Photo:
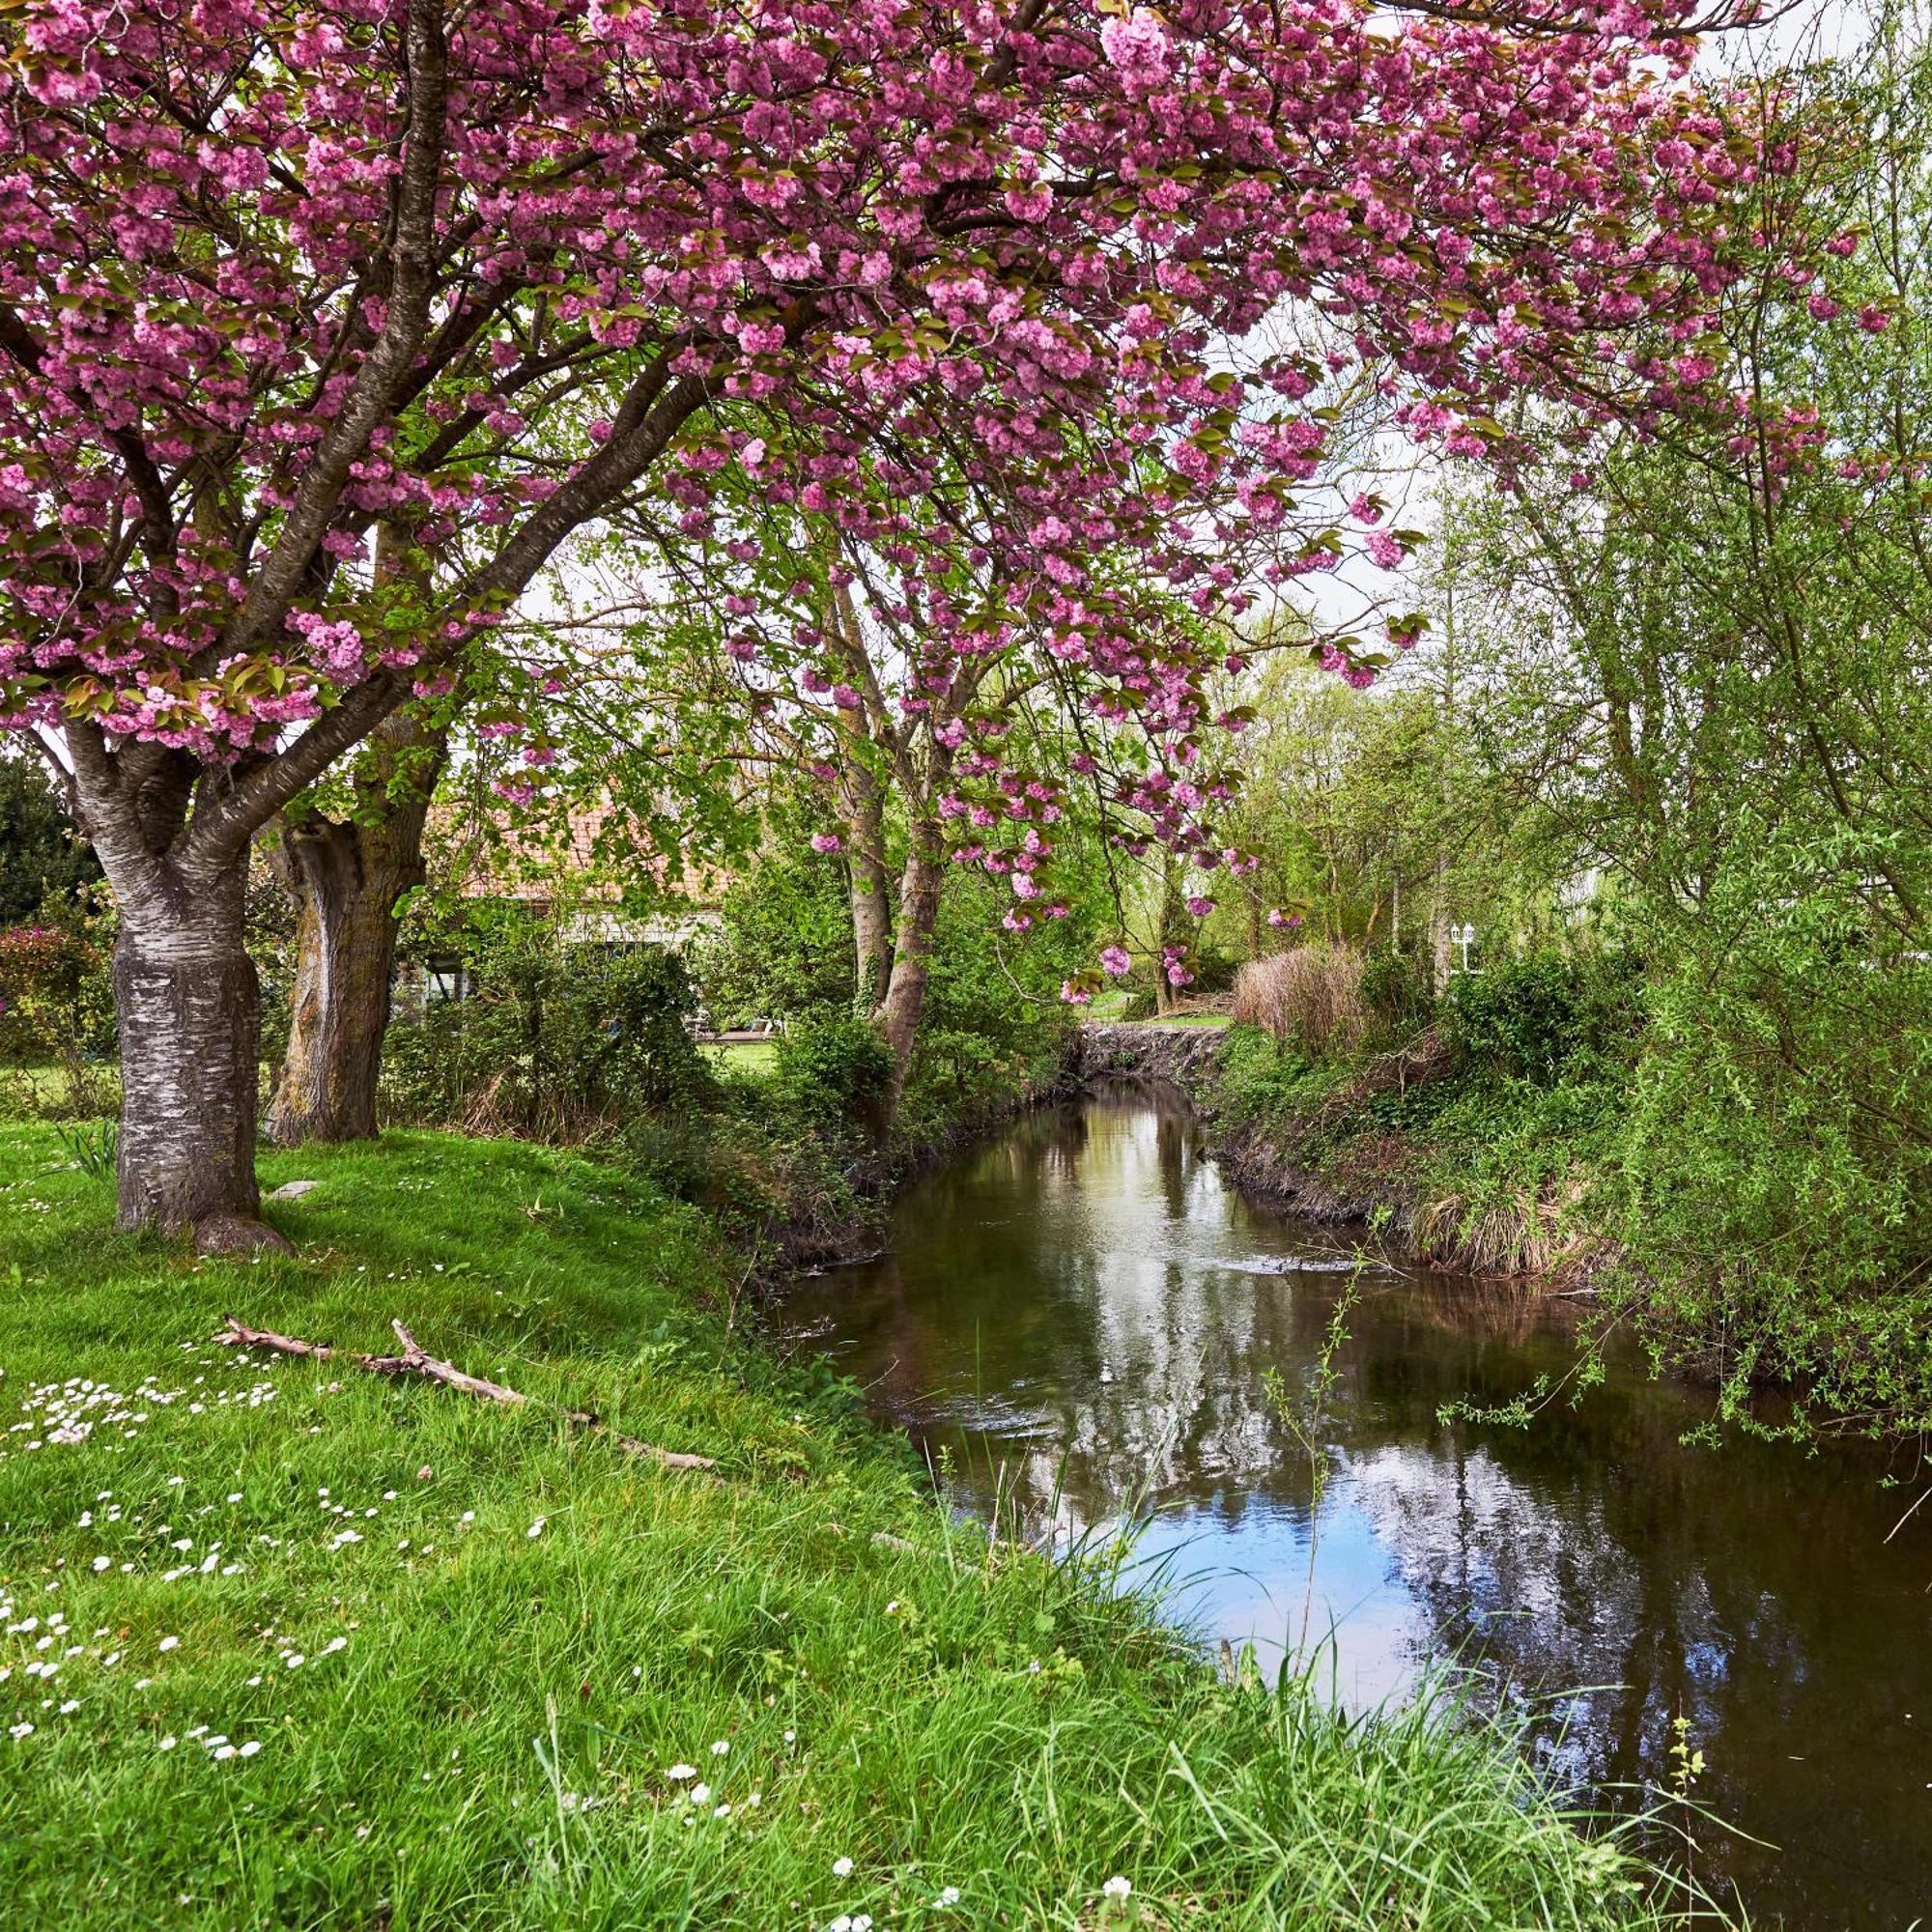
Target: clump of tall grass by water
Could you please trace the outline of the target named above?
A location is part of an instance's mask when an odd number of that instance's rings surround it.
[[[1295,1042],[1311,1054],[1348,1051],[1358,1043],[1368,1028],[1369,1010],[1362,990],[1362,954],[1350,948],[1314,941],[1242,965],[1236,979],[1233,1015],[1236,1024],[1264,1027],[1278,1039]]]
[[[725,1321],[733,1281],[702,1217],[591,1163],[545,1149],[423,1134],[269,1160],[270,1179],[319,1183],[274,1214],[302,1244],[298,1259],[200,1263],[179,1248],[105,1234],[109,1189],[43,1127],[0,1129],[0,1883],[13,1919],[43,1928],[125,1925],[487,1927],[1298,1927],[1619,1926],[1657,1923],[1646,1873],[1614,1832],[1587,1837],[1492,1724],[1433,1703],[1350,1719],[1304,1680],[1232,1683],[1088,1560],[1054,1563],[951,1520],[905,1449],[863,1422],[849,1389],[777,1362]],[[356,1369],[214,1346],[225,1314],[282,1334],[382,1351],[399,1316],[426,1349],[532,1397],[517,1409]],[[717,1459],[715,1471],[665,1469],[558,1417],[589,1408],[613,1431]]]

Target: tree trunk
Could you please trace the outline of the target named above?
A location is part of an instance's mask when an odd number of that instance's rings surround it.
[[[890,977],[875,1016],[894,1058],[893,1098],[903,1091],[923,1009],[946,866],[937,827],[915,825],[901,880],[896,939]]]
[[[1160,889],[1156,948],[1161,956],[1156,960],[1154,985],[1156,1016],[1167,1016],[1179,1005],[1179,990],[1168,980],[1166,951],[1170,945],[1184,946],[1189,938],[1182,894],[1183,871],[1170,849],[1163,847],[1161,855]]]
[[[845,759],[840,780],[841,809],[850,833],[849,867],[849,895],[855,952],[855,1000],[862,1010],[875,1010],[888,988],[893,963],[893,923],[887,865],[883,784],[863,759],[863,752],[853,751]]]
[[[1433,990],[1438,1000],[1448,991],[1454,969],[1452,927],[1449,911],[1449,868],[1446,854],[1438,854],[1435,870],[1435,886],[1430,923]]]
[[[260,1199],[254,1172],[261,1004],[259,979],[243,943],[246,856],[207,892],[173,891],[160,902],[125,907],[113,963],[124,1095],[118,1150],[118,1227],[192,1232],[212,1250],[288,1245],[258,1221]]]
[[[424,878],[422,837],[432,792],[446,753],[446,740],[402,712],[373,734],[369,765],[357,778],[362,815],[347,822],[315,817],[285,825],[270,861],[298,914],[298,965],[290,1037],[268,1122],[270,1136],[281,1147],[373,1138],[377,1131],[377,1093],[397,937],[396,902]]]

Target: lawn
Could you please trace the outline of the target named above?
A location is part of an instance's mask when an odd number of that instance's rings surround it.
[[[744,1073],[767,1073],[777,1065],[777,1043],[775,1039],[705,1042],[701,1050],[719,1069]]]
[[[1414,1710],[1350,1726],[1303,1686],[1232,1688],[1090,1567],[1048,1563],[947,1521],[902,1446],[865,1424],[849,1390],[771,1357],[732,1305],[732,1273],[701,1217],[581,1159],[518,1144],[396,1133],[375,1148],[266,1158],[267,1180],[315,1179],[314,1192],[268,1211],[301,1246],[298,1259],[199,1263],[179,1247],[107,1234],[110,1189],[43,1126],[0,1130],[0,1877],[10,1923],[50,1927],[947,1927],[955,1925],[1365,1928],[1634,1923],[1639,1874],[1612,1846],[1574,1835],[1495,1731]],[[213,1345],[228,1311],[261,1328],[373,1350],[400,1316],[428,1351],[668,1449],[715,1456],[716,1474],[663,1468],[536,1406],[507,1409],[440,1387]]]

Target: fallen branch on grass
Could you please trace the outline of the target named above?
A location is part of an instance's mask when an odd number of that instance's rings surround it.
[[[426,1354],[400,1320],[391,1324],[404,1351],[392,1357],[353,1352],[248,1326],[230,1314],[213,1341],[225,1346],[257,1348],[314,1361],[345,1361],[366,1372],[393,1378],[425,1379],[503,1406],[547,1407],[515,1389],[458,1370],[453,1364]],[[591,1412],[571,1408],[554,1409],[573,1428],[607,1437],[624,1453],[646,1459],[669,1469],[710,1471],[716,1467],[715,1459],[700,1455],[669,1451],[612,1430]]]

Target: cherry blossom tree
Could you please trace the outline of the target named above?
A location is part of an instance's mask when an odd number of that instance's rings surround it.
[[[1412,430],[1471,450],[1499,440],[1494,404],[1529,385],[1591,408],[1667,409],[1709,379],[1701,317],[1758,239],[1724,226],[1722,197],[1759,166],[1755,148],[1683,96],[1690,11],[1667,0],[1552,0],[1391,14],[1355,0],[1179,0],[1163,14],[1094,0],[28,0],[6,11],[0,110],[0,713],[57,763],[115,892],[124,1084],[119,1218],[236,1243],[261,1239],[253,1171],[259,996],[241,911],[253,835],[413,696],[443,691],[567,539],[646,494],[698,542],[726,469],[864,542],[901,572],[996,582],[992,608],[926,599],[924,650],[963,661],[1020,620],[1182,754],[1203,726],[1204,653],[1184,632],[1151,640],[1086,559],[1116,555],[1203,610],[1239,605],[1241,547],[1264,543],[1279,573],[1326,567],[1338,540],[1295,494],[1319,478],[1328,425],[1316,398],[1337,355],[1404,389]],[[1662,367],[1627,367],[1617,331],[1663,315],[1683,333]],[[966,479],[982,513],[963,527],[926,504],[941,466]],[[1275,319],[1298,306],[1343,339],[1319,359]]]

